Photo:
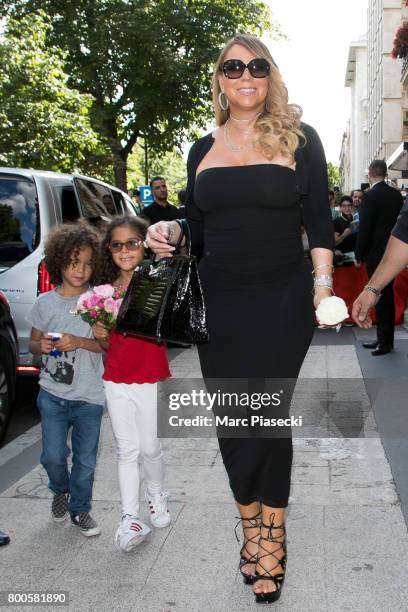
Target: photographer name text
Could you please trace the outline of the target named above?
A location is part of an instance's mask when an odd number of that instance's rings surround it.
[[[211,427],[214,425],[218,427],[222,426],[227,427],[252,427],[256,426],[261,427],[302,427],[302,416],[276,419],[263,417],[259,415],[252,415],[249,417],[240,417],[216,416],[214,417],[199,415],[192,417],[180,417],[177,415],[171,415],[169,418],[169,425],[173,427]]]

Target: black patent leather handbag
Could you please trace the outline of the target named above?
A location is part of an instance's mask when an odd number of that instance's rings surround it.
[[[135,270],[119,311],[116,323],[116,332],[153,339],[159,342],[167,340],[181,343],[194,344],[208,341],[208,336],[204,298],[198,272],[196,257],[191,254],[191,240],[188,224],[184,219],[179,222],[182,230],[181,237],[186,235],[187,255],[178,254],[155,261],[154,257],[144,260]]]

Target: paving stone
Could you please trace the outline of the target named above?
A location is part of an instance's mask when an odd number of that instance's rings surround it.
[[[104,415],[94,490],[93,514],[103,528],[101,537],[86,539],[74,527],[54,524],[50,517],[50,492],[47,487],[47,477],[41,465],[28,473],[0,496],[0,527],[10,533],[13,542],[0,552],[0,570],[3,590],[10,584],[15,589],[67,589],[70,593],[70,610],[96,612],[118,610],[133,612],[237,612],[258,609],[250,587],[244,585],[238,571],[239,545],[234,534],[237,511],[229,486],[216,438],[166,438],[162,440],[166,465],[166,488],[171,494],[169,505],[174,520],[168,529],[154,530],[150,539],[128,555],[115,550],[113,539],[120,515],[120,499],[117,479],[116,447],[109,419]],[[287,515],[288,569],[283,593],[273,610],[285,612],[373,612],[406,611],[408,576],[408,538],[391,472],[370,413],[364,429],[372,438],[295,438],[291,500]],[[329,347],[311,346],[302,371],[319,389],[330,391],[339,403],[337,420],[348,414],[346,405],[357,395],[364,410],[369,408],[354,348],[348,345]],[[180,376],[199,377],[199,367],[196,348],[179,354],[172,362],[173,370]],[[305,377],[298,384],[294,399],[295,411],[312,404],[309,381]],[[147,509],[142,502],[142,519],[147,520]]]

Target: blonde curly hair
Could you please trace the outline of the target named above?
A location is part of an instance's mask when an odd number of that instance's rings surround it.
[[[294,154],[301,140],[303,145],[306,141],[305,135],[300,128],[300,121],[302,114],[302,110],[300,106],[288,103],[288,92],[280,73],[266,45],[256,37],[246,34],[238,34],[233,39],[229,40],[221,51],[215,66],[212,80],[213,94],[213,102],[217,126],[222,126],[227,120],[229,116],[229,108],[224,112],[219,103],[219,95],[221,91],[219,83],[219,78],[226,55],[233,45],[240,45],[246,48],[258,58],[265,58],[270,63],[270,73],[268,79],[268,89],[265,104],[265,109],[257,119],[254,126],[254,137],[253,144],[255,149],[263,154],[266,159],[270,160],[280,154],[294,162]]]

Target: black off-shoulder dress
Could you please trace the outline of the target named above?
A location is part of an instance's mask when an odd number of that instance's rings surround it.
[[[333,227],[329,207],[326,162],[320,139],[312,127],[302,124],[307,141],[295,154],[296,170],[275,164],[207,168],[196,175],[197,167],[214,142],[210,134],[193,144],[188,161],[187,216],[192,236],[193,248],[200,256],[199,270],[207,307],[210,342],[199,346],[199,356],[204,379],[210,383],[214,379],[249,379],[257,382],[254,388],[258,390],[261,379],[296,379],[312,338],[314,326],[311,265],[304,257],[301,236],[301,224],[305,225],[311,247],[333,248]],[[290,437],[255,437],[244,438],[219,437],[219,445],[234,497],[239,504],[247,505],[257,500],[271,507],[286,507],[288,502],[292,459],[292,441]]]

